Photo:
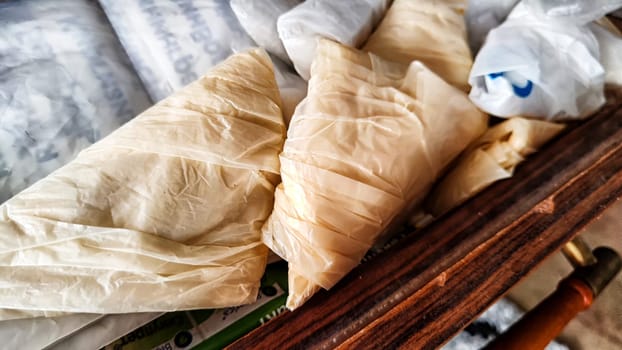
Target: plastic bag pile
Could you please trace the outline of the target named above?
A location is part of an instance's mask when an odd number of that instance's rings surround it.
[[[260,228],[272,210],[274,187],[278,182],[279,164],[278,157],[285,135],[277,86],[269,57],[261,50],[257,49],[232,56],[205,76],[158,103],[107,137],[81,152],[77,158],[0,206],[0,271],[0,319],[40,316],[50,312],[117,313],[224,307],[254,302],[267,259],[267,250],[260,240]]]
[[[622,83],[619,34],[600,17],[621,5],[622,1],[600,1],[582,8],[563,2],[526,1],[479,2],[462,0],[367,0],[354,3],[328,0],[194,1],[157,0],[128,3],[100,0],[114,30],[104,26],[99,8],[83,0],[70,1],[88,15],[66,17],[47,1],[17,3],[30,9],[22,13],[13,2],[0,4],[0,35],[10,39],[0,42],[1,66],[8,79],[0,83],[0,102],[7,113],[0,114],[0,202],[12,196],[0,208],[0,320],[79,313],[103,313],[156,312],[241,305],[255,301],[269,248],[289,263],[289,309],[300,307],[321,288],[329,289],[358,264],[368,250],[415,214],[442,215],[494,182],[511,176],[518,164],[557,135],[565,126],[551,121],[586,118],[604,104],[604,83]],[[59,322],[61,334],[99,320],[100,316],[79,316]],[[74,35],[76,47],[48,44],[61,33]],[[487,113],[509,119],[490,128]],[[45,329],[49,324],[38,320],[31,329]],[[41,23],[54,23],[59,32],[51,31]],[[150,98],[159,103],[144,112]],[[0,334],[12,333],[0,323]]]

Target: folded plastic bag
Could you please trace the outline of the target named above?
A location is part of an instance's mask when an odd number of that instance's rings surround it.
[[[256,44],[264,48],[270,53],[275,55],[286,63],[291,63],[286,51],[278,35],[277,26],[277,20],[279,16],[290,10],[303,1],[301,0],[265,0],[261,1],[251,0],[231,0],[231,6],[241,25]]]
[[[622,51],[622,37],[618,31],[612,31],[607,28],[606,27],[596,23],[590,24],[590,28],[598,41],[599,45],[600,60],[605,70],[605,83],[620,85],[622,85],[622,57],[620,54]]]
[[[584,25],[597,19],[602,17],[608,13],[622,7],[622,0],[592,0],[588,1],[582,0],[523,0],[523,3],[531,9],[535,15],[539,16],[547,20],[564,21],[580,25]]]
[[[434,188],[426,200],[426,210],[434,216],[439,216],[465,201],[496,181],[511,177],[516,166],[563,130],[564,124],[514,117],[503,122],[491,128],[468,148],[451,169]]]
[[[23,318],[31,311],[35,316],[40,310],[60,312],[111,313],[146,312],[233,306],[253,302],[266,264],[267,248],[261,244],[260,228],[272,209],[274,188],[278,180],[280,153],[285,134],[278,92],[270,60],[263,50],[257,49],[233,56],[201,78],[143,113],[107,137],[81,152],[77,158],[0,206],[0,319],[7,319],[18,310]]]
[[[605,101],[603,88],[605,73],[599,61],[599,50],[598,43],[589,27],[569,23],[543,19],[533,14],[523,3],[519,3],[504,23],[489,33],[484,45],[476,57],[469,79],[472,89],[470,95],[471,100],[482,109],[497,116],[508,117],[519,115],[554,120],[585,118],[600,108]]]
[[[467,41],[466,28],[464,17],[466,0],[395,0],[378,27],[365,44],[364,49],[386,59],[407,64],[418,59],[434,72],[451,84],[467,91],[469,90],[468,77],[472,62],[472,58]]]
[[[327,38],[352,47],[357,47],[364,43],[376,24],[383,16],[390,1],[386,0],[334,1],[330,0],[307,0],[290,11],[280,16],[277,22],[277,27],[279,35],[290,59],[299,75],[307,81],[310,77],[310,69],[312,61],[315,55],[318,39]]]
[[[152,104],[112,31],[103,13],[96,3],[84,0],[42,1],[7,1],[0,4],[0,204],[4,201],[74,158],[79,151],[105,136]]]
[[[158,101],[166,97],[176,90],[194,81],[203,75],[213,66],[221,62],[233,53],[255,46],[252,40],[241,27],[230,6],[230,0],[152,0],[130,1],[100,0],[102,6],[152,99]]]
[[[282,183],[277,187],[273,212],[263,228],[263,241],[276,253],[289,262],[289,289],[288,308],[293,309],[301,305],[321,287],[328,289],[357,265],[374,242],[407,212],[421,201],[439,174],[465,147],[486,129],[487,117],[470,103],[465,93],[450,85],[418,61],[406,66],[324,39],[319,42],[311,73],[308,95],[297,108],[288,130],[288,137],[280,156]]]
[[[513,8],[520,0],[468,0],[468,6],[465,14],[469,43],[472,53],[477,53],[484,42],[489,31],[498,26],[505,20]]]

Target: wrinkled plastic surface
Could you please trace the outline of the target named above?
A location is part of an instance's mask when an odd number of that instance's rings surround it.
[[[264,50],[256,49],[230,58],[203,77],[143,113],[104,139],[81,152],[76,159],[0,206],[0,320],[37,313],[41,310],[60,312],[113,313],[146,312],[233,306],[253,302],[266,264],[267,248],[260,242],[260,228],[272,209],[274,188],[278,180],[280,153],[285,134],[278,92],[270,60]]]
[[[280,156],[282,182],[276,189],[274,210],[263,228],[263,241],[276,253],[289,262],[289,295],[287,306],[291,309],[298,307],[321,287],[328,289],[358,264],[367,251],[401,214],[419,203],[441,171],[472,141],[485,130],[488,118],[470,103],[465,93],[449,85],[419,62],[406,66],[323,39],[319,43],[311,74],[308,95],[298,107],[290,125],[283,152]]]
[[[486,41],[476,58],[469,79],[472,89],[470,93],[471,100],[482,109],[491,114],[503,117],[521,116],[555,120],[582,119],[589,116],[604,104],[604,86],[605,72],[599,60],[599,49],[598,42],[590,29],[586,26],[543,20],[534,15],[520,2],[504,23],[489,33]]]
[[[426,201],[426,210],[435,216],[439,216],[465,201],[496,181],[511,177],[516,166],[563,130],[565,125],[551,122],[514,117],[503,122],[491,128],[468,148],[452,168],[434,188]]]
[[[622,0],[530,0],[523,0],[524,4],[532,9],[534,13],[544,19],[562,21],[583,25],[600,18],[610,12],[622,7]]]
[[[219,63],[235,52],[255,46],[252,40],[241,27],[230,6],[229,0],[151,0],[131,1],[99,0],[102,6],[152,99],[158,101],[166,97],[176,90],[194,81],[205,74],[213,66]]]
[[[590,28],[594,34],[599,44],[600,60],[605,70],[605,82],[611,84],[622,85],[622,37],[616,27],[612,27],[615,31],[596,23],[590,24]]]
[[[286,51],[278,35],[277,26],[277,20],[279,16],[290,10],[303,1],[301,0],[264,0],[260,1],[252,0],[231,0],[231,6],[241,25],[256,44],[264,48],[270,53],[275,55],[287,63],[291,63]]]
[[[513,8],[520,0],[468,0],[468,6],[465,14],[469,43],[472,53],[477,53],[484,42],[489,31],[498,26],[505,20]]]
[[[407,64],[418,59],[434,72],[451,84],[467,91],[469,90],[468,77],[472,64],[472,58],[467,40],[464,12],[466,4],[466,0],[395,0],[376,30],[370,37],[366,43],[363,49],[386,59]]]
[[[74,158],[78,152],[111,132],[152,104],[99,7],[91,1],[81,0],[56,1],[41,0],[37,1],[9,1],[0,3],[0,204],[4,201]]]
[[[277,27],[279,35],[290,59],[299,75],[307,81],[310,77],[310,69],[312,61],[315,55],[318,39],[327,38],[352,47],[357,47],[363,44],[370,34],[378,21],[382,18],[390,1],[383,0],[338,1],[330,0],[307,0],[290,11],[280,16],[277,22]]]

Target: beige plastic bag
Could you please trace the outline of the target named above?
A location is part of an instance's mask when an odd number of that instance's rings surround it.
[[[279,93],[269,57],[263,50],[256,49],[233,56],[201,78],[146,111],[101,141],[81,152],[76,159],[6,202],[0,209],[0,319],[42,314],[39,310],[58,312],[119,313],[226,307],[254,302],[266,263],[267,249],[260,241],[260,229],[272,209],[274,186],[278,183],[279,159],[285,132],[280,106]]]
[[[379,57],[324,39],[319,41],[317,54],[312,67],[308,95],[297,108],[288,130],[288,138],[280,157],[282,184],[277,187],[274,210],[263,229],[263,241],[289,263],[289,295],[287,306],[291,309],[298,307],[321,287],[328,289],[358,264],[365,253],[401,214],[420,202],[442,170],[471,142],[485,130],[488,119],[468,99],[465,93],[449,85],[419,62],[415,62],[408,66],[386,61]]]
[[[439,216],[465,201],[496,181],[511,177],[516,166],[531,154],[562,131],[565,125],[550,122],[514,117],[491,128],[474,143],[469,148],[453,167],[435,187],[426,200],[426,208],[433,216]]]
[[[387,59],[407,64],[415,60],[421,61],[431,70],[439,75],[449,83],[465,91],[469,91],[468,77],[473,62],[468,44],[464,14],[466,7],[466,0],[395,0],[376,30],[369,38],[364,47],[365,50]]]

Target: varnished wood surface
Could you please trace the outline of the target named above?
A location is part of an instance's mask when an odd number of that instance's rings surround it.
[[[499,182],[422,231],[415,232],[395,247],[356,269],[329,292],[320,292],[298,311],[285,313],[232,344],[229,349],[345,348],[366,349],[427,349],[439,346],[468,324],[546,257],[557,249],[622,195],[622,94],[618,93],[596,116],[576,126],[519,167],[513,178]]]

